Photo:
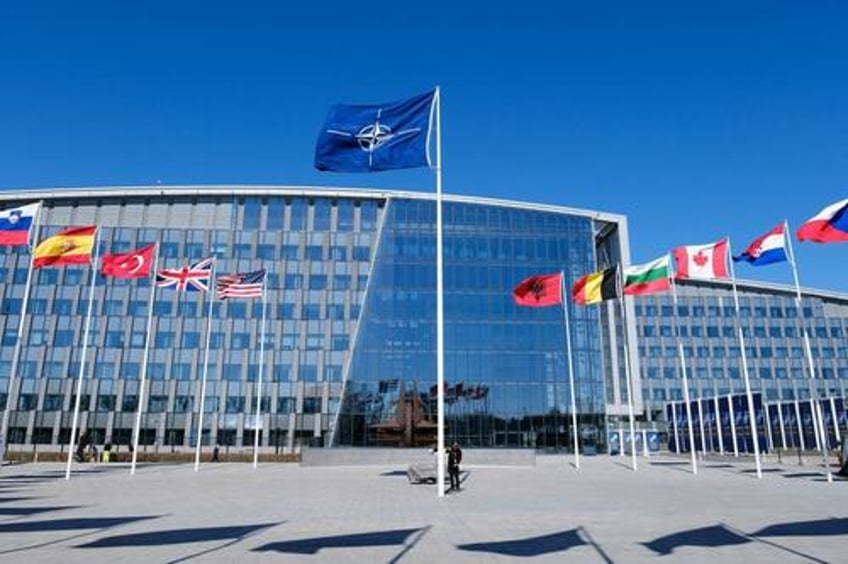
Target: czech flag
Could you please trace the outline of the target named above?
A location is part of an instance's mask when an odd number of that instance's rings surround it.
[[[810,241],[820,243],[848,242],[848,198],[826,207],[815,216],[802,225],[797,232],[797,236],[800,241]]]
[[[785,241],[784,224],[781,224],[755,240],[738,256],[733,257],[734,262],[745,261],[754,266],[760,266],[776,262],[787,261],[787,255],[785,249]]]

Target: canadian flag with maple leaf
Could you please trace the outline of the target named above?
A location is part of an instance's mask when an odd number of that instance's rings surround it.
[[[727,262],[727,249],[728,243],[727,238],[717,242],[708,244],[683,246],[676,248],[673,253],[676,262],[677,278],[684,279],[693,279],[708,280],[728,277]]]

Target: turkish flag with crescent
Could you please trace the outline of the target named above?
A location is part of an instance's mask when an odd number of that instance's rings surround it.
[[[150,276],[155,249],[155,244],[150,245],[127,253],[119,254],[105,254],[102,259],[101,274],[106,277],[111,277],[127,279],[136,278],[141,278]]]

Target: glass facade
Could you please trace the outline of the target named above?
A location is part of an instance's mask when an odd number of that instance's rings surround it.
[[[160,241],[160,268],[172,268],[214,254],[219,274],[268,268],[265,355],[259,359],[262,309],[261,301],[231,300],[213,303],[207,385],[201,442],[250,448],[255,434],[256,383],[262,366],[260,444],[265,451],[293,449],[300,445],[430,445],[435,435],[435,202],[432,195],[362,191],[287,189],[253,190],[150,190],[45,192],[39,240],[71,225],[100,225],[99,252],[122,252]],[[621,252],[615,230],[621,217],[561,208],[446,197],[444,210],[446,419],[448,437],[469,446],[560,448],[571,447],[571,410],[562,308],[516,308],[510,290],[525,276],[565,269],[566,286],[596,266],[600,248]],[[147,281],[96,278],[79,425],[98,443],[129,444],[138,404],[142,403],[141,443],[158,448],[187,449],[196,444],[208,305],[203,295],[156,290],[145,390],[140,383],[151,284]],[[0,407],[10,409],[8,444],[60,448],[69,440],[92,269],[79,267],[47,268],[35,271],[14,387],[8,390],[18,325],[21,318],[29,257],[27,249],[0,248]],[[607,390],[622,378],[603,336],[622,333],[616,309],[569,307],[580,432],[587,446],[603,440],[606,415],[621,398]],[[14,203],[15,194],[7,194],[5,207]]]
[[[447,437],[468,446],[559,448],[571,446],[571,399],[568,386],[563,311],[557,307],[540,309],[515,306],[510,292],[517,282],[530,275],[558,271],[567,263],[566,281],[595,268],[594,225],[589,217],[485,205],[448,202],[444,207],[445,371]],[[333,440],[341,445],[430,445],[435,441],[436,397],[436,339],[435,204],[431,201],[392,200],[387,209],[346,387],[345,399]],[[579,423],[586,438],[595,438],[603,423],[605,408],[598,309],[572,307],[571,312]]]

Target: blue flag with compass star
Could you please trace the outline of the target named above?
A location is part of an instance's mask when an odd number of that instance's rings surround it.
[[[366,172],[430,166],[429,143],[434,107],[435,90],[413,98],[393,103],[365,105],[336,105],[331,107],[324,125],[319,134],[316,146],[315,166],[318,170],[341,172]]]

